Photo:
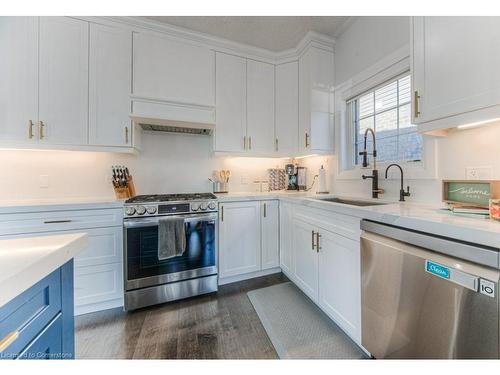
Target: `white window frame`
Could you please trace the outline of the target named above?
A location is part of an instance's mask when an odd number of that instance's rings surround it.
[[[380,86],[410,70],[409,46],[405,46],[391,54],[376,64],[335,88],[335,117],[337,140],[338,159],[338,166],[334,177],[340,180],[358,180],[365,174],[367,170],[353,164],[353,133],[352,120],[347,110],[347,104],[348,100]],[[438,174],[436,158],[437,148],[435,137],[423,135],[423,141],[422,160],[417,162],[413,161],[401,161],[396,163],[401,165],[405,172],[405,178],[412,179],[436,179]],[[381,162],[377,161],[377,169],[382,172],[393,161]],[[391,179],[400,178],[395,174],[390,174]],[[371,156],[368,157],[371,165]]]

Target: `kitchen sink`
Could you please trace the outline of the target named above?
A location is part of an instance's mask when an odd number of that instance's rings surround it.
[[[315,198],[315,199],[328,202],[338,203],[347,205],[362,206],[362,207],[369,206],[370,206],[386,205],[390,203],[376,202],[371,201],[353,200],[337,198],[333,197],[335,198]]]

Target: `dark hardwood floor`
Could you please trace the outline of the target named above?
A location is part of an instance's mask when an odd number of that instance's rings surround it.
[[[246,293],[251,290],[289,281],[282,273],[272,275],[222,286],[217,293],[201,296],[147,308],[128,313],[119,308],[80,316],[76,318],[76,359],[278,359],[277,355]]]

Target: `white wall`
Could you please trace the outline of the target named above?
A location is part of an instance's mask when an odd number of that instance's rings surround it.
[[[133,175],[138,194],[156,193],[203,192],[211,191],[212,187],[208,179],[215,169],[230,169],[233,173],[230,183],[231,191],[254,191],[253,180],[267,178],[267,169],[283,165],[285,160],[269,158],[240,158],[216,157],[211,154],[211,137],[156,133],[143,133],[143,151],[137,155],[91,152],[0,150],[0,158],[2,169],[2,182],[0,186],[0,200],[19,199],[49,199],[62,197],[87,198],[103,198],[114,197],[112,186],[109,181],[111,164],[127,165]],[[40,188],[40,176],[49,176],[49,188]]]
[[[358,17],[341,35],[337,40],[335,46],[335,81],[337,85],[346,81],[374,64],[390,53],[408,44],[410,40],[410,30],[409,17]]]
[[[441,201],[441,180],[446,179],[466,179],[466,167],[491,167],[491,179],[500,179],[500,149],[496,141],[500,138],[500,123],[484,127],[466,130],[456,130],[447,137],[437,138],[437,158],[438,178],[433,179],[404,181],[410,185],[412,195],[407,201],[414,201],[432,203],[437,203]],[[389,54],[409,44],[409,17],[359,17],[337,40],[335,57],[336,85],[341,84],[365,70],[379,61]],[[371,180],[337,180],[333,171],[332,189],[336,194],[371,197]],[[386,190],[386,194],[380,197],[391,200],[397,200],[399,196],[399,180],[387,180],[383,178],[384,171],[380,171],[380,186]],[[397,177],[396,169],[390,175]],[[331,163],[335,169],[337,163]]]

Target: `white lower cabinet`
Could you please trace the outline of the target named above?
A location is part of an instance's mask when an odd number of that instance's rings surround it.
[[[88,237],[88,246],[74,257],[74,285],[75,297],[74,301],[75,315],[83,314],[116,307],[123,306],[123,221],[121,208],[105,208],[77,210],[61,210],[48,207],[46,211],[0,214],[0,239],[7,238],[31,237],[77,233],[86,233]]]
[[[253,201],[220,203],[219,208],[219,277],[224,284],[224,279],[233,281],[259,275],[259,272],[269,271],[279,266],[279,205],[277,199],[268,201]]]
[[[301,288],[304,293],[310,297],[316,304],[318,300],[318,255],[313,246],[315,239],[315,227],[307,222],[295,217],[293,220],[293,250],[295,257],[295,265],[294,269],[295,283]]]
[[[281,267],[285,274],[315,303],[351,337],[356,343],[361,344],[361,308],[360,249],[359,238],[356,234],[359,227],[359,221],[347,216],[344,218],[337,215],[333,217],[324,216],[324,212],[297,212],[291,207],[285,207],[281,215],[283,221],[282,226]],[[347,225],[352,226],[357,225],[357,228],[343,228]],[[354,234],[348,237],[344,234],[350,232]]]

